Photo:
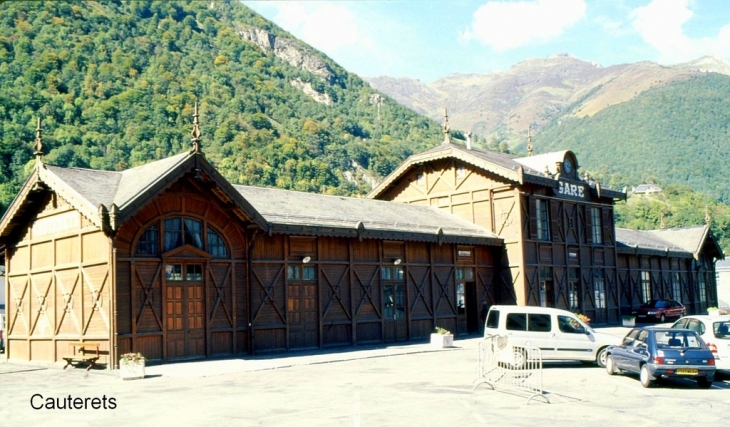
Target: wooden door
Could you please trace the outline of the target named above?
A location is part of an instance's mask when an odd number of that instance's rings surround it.
[[[297,349],[318,348],[318,319],[317,296],[317,288],[316,283],[289,283],[288,288],[288,293],[287,316],[289,328],[289,345],[290,349]]]
[[[205,324],[204,320],[205,312],[204,288],[202,283],[186,283],[174,284],[168,283],[166,287],[166,314],[165,312],[167,331],[167,359],[205,357]]]
[[[403,341],[408,339],[405,300],[405,285],[401,283],[391,283],[383,283],[383,296],[384,308],[383,312],[384,324],[384,341],[388,342],[397,341]]]

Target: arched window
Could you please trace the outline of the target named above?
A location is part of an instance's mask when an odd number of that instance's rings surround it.
[[[173,217],[152,224],[144,231],[137,242],[136,255],[154,256],[174,249],[184,245],[189,245],[208,252],[215,258],[229,258],[229,250],[223,238],[211,227],[205,227],[205,236],[203,232],[203,223],[197,219],[177,217]]]
[[[225,243],[221,237],[211,227],[207,227],[207,235],[208,251],[213,257],[218,258],[227,258],[229,255],[227,247]]]

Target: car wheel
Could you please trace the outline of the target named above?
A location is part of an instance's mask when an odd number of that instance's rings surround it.
[[[654,382],[654,379],[650,373],[648,368],[646,364],[642,365],[640,373],[640,381],[642,385],[644,388],[648,388],[652,386]]]
[[[605,347],[600,350],[599,351],[596,358],[596,364],[600,367],[602,368],[607,366],[607,347]]]
[[[663,313],[660,317],[660,322],[663,323],[666,321],[666,317]]]
[[[713,381],[709,380],[705,377],[700,377],[702,378],[697,378],[697,382],[700,388],[707,389],[709,389],[712,385]]]
[[[612,356],[607,354],[605,366],[608,374],[609,375],[613,375],[616,373],[615,364]]]

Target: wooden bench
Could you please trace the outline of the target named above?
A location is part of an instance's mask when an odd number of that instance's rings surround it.
[[[96,366],[96,363],[100,356],[99,351],[100,343],[96,342],[70,342],[69,346],[72,350],[72,354],[61,357],[66,361],[66,365],[62,368],[65,369],[72,364],[87,363],[90,365],[86,368],[87,371]]]

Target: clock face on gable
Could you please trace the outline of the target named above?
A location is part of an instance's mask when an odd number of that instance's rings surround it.
[[[574,168],[572,161],[569,157],[566,157],[563,162],[562,168],[565,173],[565,175],[569,176],[573,176]]]

